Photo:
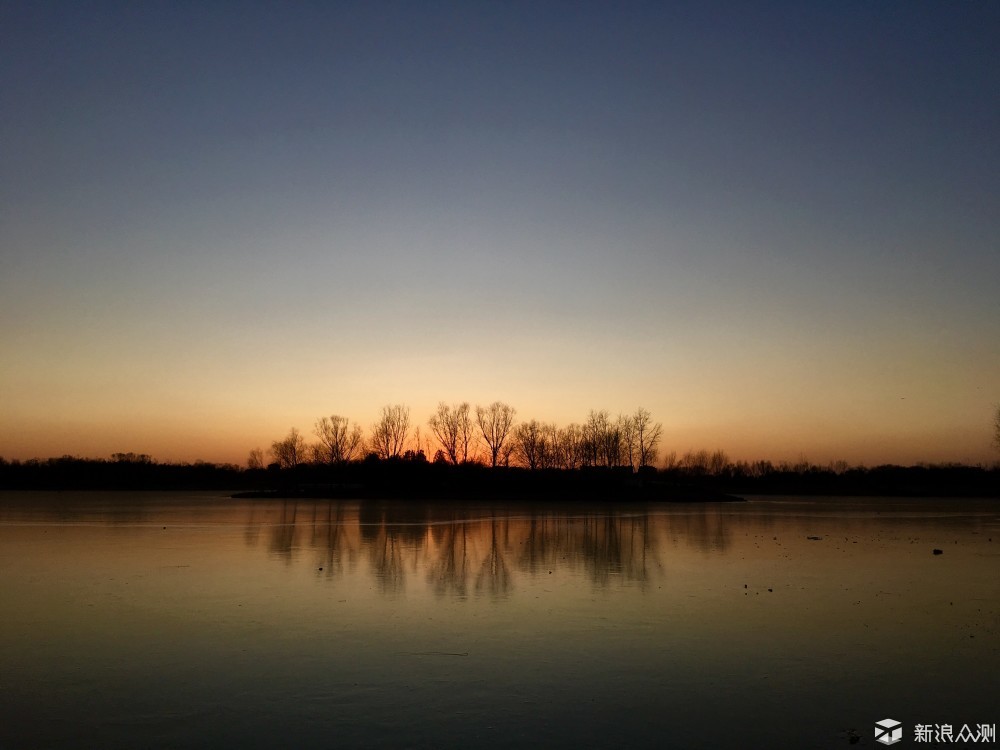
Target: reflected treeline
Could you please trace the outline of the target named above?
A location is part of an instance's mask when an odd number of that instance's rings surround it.
[[[354,571],[357,566],[359,558],[357,551],[347,540],[348,507],[342,503],[327,503],[311,505],[311,514],[309,526],[311,533],[309,541],[310,548],[323,551],[318,563],[328,578]]]
[[[475,595],[503,598],[516,588],[520,576],[541,576],[564,571],[581,572],[598,587],[623,583],[642,587],[667,571],[660,551],[679,540],[703,550],[724,550],[729,544],[727,525],[721,513],[704,505],[692,513],[661,515],[643,508],[624,510],[614,507],[569,515],[566,508],[529,509],[398,502],[318,502],[287,500],[275,504],[251,506],[245,538],[251,546],[264,546],[274,557],[287,561],[302,555],[315,561],[317,575],[332,579],[358,571],[361,560],[383,594],[392,595],[403,592],[411,580],[422,581],[438,596],[464,598]]]
[[[510,523],[509,519],[498,520],[494,518],[489,521],[488,544],[488,551],[479,567],[475,581],[475,589],[477,593],[487,593],[495,597],[506,595],[513,588],[513,583],[510,569],[507,563],[507,554],[510,550]]]
[[[298,504],[293,502],[285,502],[281,504],[279,516],[272,528],[272,534],[269,540],[269,551],[289,562],[291,561],[295,538]]]

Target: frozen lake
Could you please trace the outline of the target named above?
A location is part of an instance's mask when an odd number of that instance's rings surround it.
[[[10,493],[0,493],[0,748],[328,747],[581,747],[830,748],[874,745],[874,722],[888,717],[903,723],[905,744],[912,745],[915,724],[1000,724],[1000,502],[962,499],[752,498],[748,503],[691,505],[541,504],[235,500],[197,493]]]

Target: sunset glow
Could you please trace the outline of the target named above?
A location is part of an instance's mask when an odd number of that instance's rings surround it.
[[[317,418],[340,413],[368,428],[385,404],[404,403],[424,435],[437,402],[510,403],[520,419],[582,423],[593,408],[624,414],[644,406],[663,427],[662,452],[720,448],[736,459],[917,463],[995,461],[991,424],[1000,395],[999,232],[997,5],[693,7],[364,3],[240,9],[238,20],[225,6],[8,4],[1,10],[0,235],[0,456],[8,459],[136,451],[166,461],[240,462],[295,426],[310,439]]]

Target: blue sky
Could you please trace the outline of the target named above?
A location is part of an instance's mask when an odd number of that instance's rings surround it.
[[[524,418],[579,422],[592,407],[627,412],[642,404],[664,423],[666,450],[721,447],[738,456],[882,461],[991,460],[989,417],[1000,396],[999,207],[1000,64],[995,52],[1000,10],[988,3],[825,4],[383,3],[175,3],[8,3],[0,11],[0,248],[0,347],[0,455],[12,457],[141,450],[166,459],[242,460],[247,450],[334,412],[369,424],[384,403],[406,402],[422,422],[439,400],[510,401]]]

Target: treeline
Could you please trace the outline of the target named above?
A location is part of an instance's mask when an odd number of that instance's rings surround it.
[[[842,460],[823,465],[812,464],[807,461],[773,463],[769,460],[730,462],[723,452],[696,451],[688,453],[671,465],[671,456],[667,456],[667,465],[659,473],[664,479],[695,484],[700,487],[739,494],[786,495],[805,494],[809,495],[930,496],[1000,497],[1000,465],[989,467],[957,464],[922,464],[913,466],[881,465],[870,467],[849,465]]]
[[[734,461],[723,451],[696,450],[659,456],[662,427],[645,408],[613,417],[605,410],[591,410],[585,421],[562,426],[533,419],[517,422],[515,408],[498,400],[487,406],[440,403],[423,426],[412,424],[408,406],[387,404],[368,430],[338,414],[319,418],[313,426],[311,443],[294,427],[283,437],[273,441],[268,451],[251,449],[245,468],[225,463],[165,464],[145,454],[117,453],[107,460],[71,457],[0,462],[0,489],[218,489],[290,496],[341,497],[567,497],[675,499],[714,499],[726,494],[959,495],[1000,496],[1000,467],[949,465],[853,467],[842,461],[817,466],[803,459],[797,462]]]
[[[251,449],[247,463],[249,469],[262,469],[271,464],[283,469],[292,469],[302,464],[341,465],[363,458],[424,460],[455,465],[478,464],[494,468],[518,466],[529,470],[627,467],[633,471],[655,465],[662,432],[662,424],[653,422],[650,412],[640,407],[632,414],[613,417],[605,410],[591,411],[586,421],[562,427],[533,419],[517,423],[515,408],[498,400],[489,405],[472,407],[468,402],[450,405],[442,402],[426,422],[427,432],[411,424],[409,407],[399,404],[386,406],[366,434],[360,425],[338,414],[317,419],[312,432],[317,441],[310,443],[294,426],[284,438],[273,441],[267,455],[262,448]]]
[[[82,458],[73,456],[22,461],[7,461],[0,457],[0,489],[88,490],[111,489],[146,490],[176,490],[193,489],[218,490],[247,489],[257,487],[256,480],[247,472],[234,464],[217,464],[200,461],[192,463],[159,463],[147,454],[116,453],[109,459]]]

